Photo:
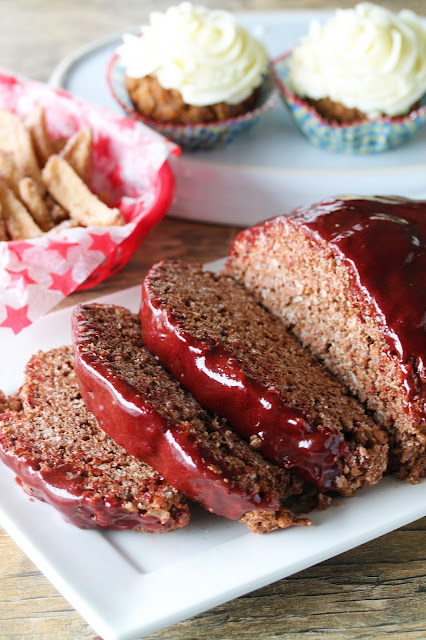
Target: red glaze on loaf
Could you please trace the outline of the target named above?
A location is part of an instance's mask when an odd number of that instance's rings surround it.
[[[266,490],[246,491],[235,483],[233,476],[226,464],[220,465],[220,459],[213,458],[209,450],[195,434],[188,423],[176,424],[164,418],[153,403],[147,400],[138,388],[127,382],[119,373],[114,365],[100,354],[97,346],[102,339],[107,339],[111,328],[107,322],[99,323],[92,317],[91,310],[102,305],[80,305],[74,312],[72,321],[75,355],[75,367],[82,396],[88,408],[93,412],[103,430],[131,454],[151,465],[175,488],[200,503],[208,510],[231,519],[237,519],[251,511],[278,511],[281,505],[276,492]],[[150,356],[161,377],[169,384],[171,379],[154,357]]]
[[[45,352],[40,351],[31,357],[25,368],[24,383],[18,395],[7,398],[0,390],[0,459],[13,470],[19,483],[28,494],[51,505],[59,511],[65,520],[83,529],[103,528],[161,533],[185,526],[189,521],[190,514],[185,498],[163,480],[154,469],[129,455],[101,430],[93,414],[88,411],[80,396],[75,375],[72,348],[65,346]]]
[[[186,525],[189,520],[189,513],[187,509],[176,510],[173,518],[171,517],[165,522],[147,513],[127,511],[124,504],[113,496],[106,495],[95,497],[86,488],[86,483],[80,467],[67,463],[57,465],[52,459],[52,466],[41,464],[36,454],[29,456],[25,451],[19,456],[5,448],[0,432],[0,458],[16,475],[24,490],[31,496],[54,507],[66,521],[82,529],[103,528],[122,531],[133,530],[154,533],[167,532]],[[13,413],[6,413],[0,417],[6,428],[9,422],[15,421],[16,417]]]
[[[304,479],[315,484],[322,490],[335,489],[335,479],[342,474],[342,458],[347,452],[347,446],[341,434],[323,426],[315,427],[309,423],[301,410],[284,403],[276,389],[267,388],[246,374],[237,359],[218,341],[197,339],[178,321],[173,317],[169,310],[155,294],[151,287],[151,282],[157,275],[159,264],[152,268],[145,279],[142,290],[141,319],[142,339],[147,348],[158,357],[164,366],[206,407],[225,416],[246,439],[256,437],[261,444],[262,452],[272,461],[287,467],[295,467]]]
[[[386,341],[389,354],[398,359],[400,368],[400,382],[408,397],[407,411],[413,398],[420,395],[423,399],[424,409],[422,418],[426,420],[426,386],[422,381],[425,375],[426,357],[426,202],[394,197],[368,197],[347,197],[328,199],[314,205],[297,209],[293,217],[288,220],[288,224],[300,229],[315,243],[326,242],[337,258],[345,263],[351,275],[351,293],[354,305],[363,305],[376,320]],[[235,240],[231,249],[229,263],[233,258],[233,253],[240,243],[240,238],[244,238],[248,245],[255,243],[258,236],[265,233],[265,229],[279,224],[281,218],[275,218],[242,232]]]
[[[426,474],[426,202],[391,196],[341,196],[296,209],[290,216],[279,216],[240,233],[233,242],[225,272],[243,283],[264,306],[283,319],[302,343],[313,351],[324,363],[374,414],[375,419],[386,428],[389,435],[389,469],[415,483]]]

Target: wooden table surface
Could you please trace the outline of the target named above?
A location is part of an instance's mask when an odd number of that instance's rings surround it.
[[[303,637],[312,640],[366,639],[392,637],[398,639],[426,639],[425,591],[426,555],[426,517],[412,524],[328,561],[148,637],[154,640],[266,640]],[[61,59],[83,44],[143,22],[151,10],[168,6],[172,2],[137,0],[2,0],[0,27],[0,66],[44,82]],[[80,640],[94,638],[95,633],[51,585],[4,531],[0,529],[0,638],[7,640]],[[166,218],[150,235],[142,247],[123,271],[89,292],[70,296],[64,304],[71,304],[140,283],[149,266],[162,257],[179,257],[206,262],[225,255],[238,228],[187,222]],[[207,6],[238,10],[248,10],[353,6],[352,1],[326,2],[319,0],[288,1],[284,0],[206,0]],[[392,9],[411,8],[419,13],[426,13],[425,0],[398,1],[379,2]]]

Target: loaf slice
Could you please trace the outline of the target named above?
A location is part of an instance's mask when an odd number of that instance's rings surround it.
[[[335,490],[349,496],[359,487],[375,484],[381,477],[387,461],[386,434],[368,417],[360,404],[349,393],[284,327],[280,320],[265,310],[241,284],[229,277],[206,272],[199,266],[171,260],[161,262],[152,268],[144,281],[141,310],[142,338],[144,343],[202,404],[226,417],[240,433],[274,462],[297,471],[304,479],[316,484],[320,490]]]
[[[22,409],[15,397],[9,401],[2,395],[0,401],[4,412],[0,417],[0,459],[11,467],[28,493],[54,506],[66,520],[82,528],[104,528],[153,532],[169,531],[186,525],[189,520],[189,510],[184,497],[162,479],[160,475],[149,466],[129,455],[101,430],[94,416],[86,409],[78,390],[73,364],[72,347],[63,347],[46,353],[40,352],[33,356],[26,367],[25,382],[21,390]]]
[[[318,356],[374,413],[376,420],[384,425],[389,435],[390,453],[390,469],[414,483],[426,475],[426,202],[390,197],[367,198],[350,196],[327,200],[295,211],[290,218],[278,217],[241,233],[234,242],[225,272],[239,280],[269,309],[281,317],[294,334]]]
[[[73,313],[73,332],[76,361],[75,366],[81,392],[86,404],[95,414],[102,428],[130,453],[152,465],[164,478],[190,498],[199,502],[208,510],[232,519],[241,519],[252,531],[265,532],[295,524],[308,524],[307,519],[299,519],[284,506],[285,498],[301,491],[301,484],[286,471],[267,462],[232,431],[227,423],[204,410],[196,401],[160,364],[156,358],[143,347],[138,316],[123,308],[110,305],[82,304]]]

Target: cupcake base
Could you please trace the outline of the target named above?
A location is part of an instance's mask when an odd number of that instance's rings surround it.
[[[289,65],[289,54],[285,54],[273,61],[273,69],[276,83],[280,91],[281,97],[288,110],[295,124],[312,144],[322,149],[336,153],[357,154],[372,154],[384,152],[396,148],[405,143],[416,134],[419,129],[426,124],[426,95],[419,105],[414,105],[412,111],[408,114],[394,118],[383,116],[373,120],[367,119],[364,114],[359,117],[349,121],[343,119],[339,120],[328,113],[327,116],[321,114],[317,104],[313,105],[311,101],[300,98],[291,91],[288,85]]]
[[[350,108],[341,103],[336,102],[327,97],[318,100],[306,97],[305,99],[306,103],[313,107],[320,116],[331,123],[335,122],[339,123],[350,123],[370,120],[365,113],[356,108]],[[421,101],[419,100],[405,113],[396,117],[403,117],[416,110],[421,106]],[[385,118],[389,117],[384,114],[381,115]]]
[[[160,84],[157,78],[153,76],[148,76],[141,78],[133,78],[125,76],[125,85],[133,105],[138,112],[143,116],[162,123],[185,124],[194,124],[221,121],[240,116],[254,108],[259,94],[259,89],[255,89],[248,98],[237,104],[230,104],[222,102],[207,106],[196,106],[185,103],[180,92],[174,89],[164,89]]]
[[[361,111],[355,108],[350,108],[341,103],[334,102],[329,98],[316,99],[308,98],[303,98],[307,103],[315,109],[318,114],[329,122],[350,123],[357,121],[366,120],[367,116]]]
[[[179,145],[185,151],[209,151],[221,148],[228,145],[242,133],[247,131],[257,123],[262,115],[273,108],[277,102],[278,94],[270,71],[266,74],[261,85],[253,98],[254,103],[246,112],[239,116],[207,122],[185,123],[164,122],[144,115],[135,109],[125,84],[126,72],[119,56],[116,52],[110,60],[107,71],[107,81],[113,97],[128,116],[145,124]]]

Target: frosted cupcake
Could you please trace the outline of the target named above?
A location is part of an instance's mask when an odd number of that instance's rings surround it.
[[[326,146],[327,133],[338,151],[381,151],[401,144],[425,122],[425,108],[421,108],[421,102],[426,92],[426,28],[413,12],[405,9],[397,14],[366,1],[349,10],[337,10],[333,18],[324,25],[312,22],[309,33],[282,63],[278,65],[284,85],[284,96],[296,121],[311,141],[322,146]]]
[[[123,83],[135,111],[152,124],[171,126],[189,125],[193,126],[226,123],[242,118],[249,124],[251,117],[244,117],[265,106],[272,91],[272,82],[265,96],[265,79],[269,70],[268,56],[264,45],[237,22],[232,14],[224,11],[208,9],[185,2],[162,13],[153,11],[148,25],[141,28],[141,34],[137,36],[126,34],[118,51],[119,60],[124,74]],[[117,85],[112,78],[112,91],[117,95]]]

